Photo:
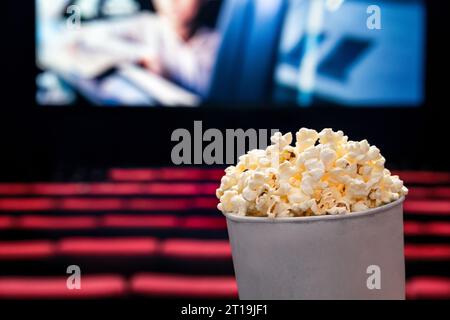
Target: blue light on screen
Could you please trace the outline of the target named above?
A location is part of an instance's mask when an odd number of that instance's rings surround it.
[[[281,46],[280,59],[276,74],[276,81],[279,86],[298,91],[297,102],[301,105],[308,106],[304,99],[306,93],[323,100],[349,106],[391,106],[418,106],[424,101],[424,62],[426,17],[425,6],[421,0],[400,1],[388,0],[378,1],[346,0],[337,11],[329,11],[323,6],[321,31],[310,34],[307,23],[312,3],[323,0],[291,0],[291,8],[286,24]],[[373,4],[378,5],[381,10],[381,29],[368,29],[367,24],[368,15],[367,8]],[[308,88],[302,87],[301,77],[305,78],[304,63],[312,54],[316,62],[313,70],[307,70]],[[307,44],[311,42],[311,36],[316,40],[312,51]]]

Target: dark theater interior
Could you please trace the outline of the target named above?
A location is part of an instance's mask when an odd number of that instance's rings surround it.
[[[174,164],[171,154],[176,144],[171,133],[180,128],[194,133],[194,121],[201,121],[203,129],[277,129],[284,133],[306,128],[342,130],[352,141],[365,139],[379,148],[386,159],[386,167],[401,178],[409,191],[404,206],[405,300],[450,300],[450,178],[448,106],[447,51],[449,8],[447,1],[423,0],[182,0],[37,0],[24,2],[9,0],[2,59],[3,74],[0,119],[0,301],[71,300],[121,301],[178,299],[239,300],[226,219],[217,208],[216,190],[229,162]],[[68,289],[69,266],[81,269],[81,290]],[[200,139],[200,152],[209,144]]]

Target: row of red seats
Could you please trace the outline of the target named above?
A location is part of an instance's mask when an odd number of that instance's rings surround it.
[[[153,196],[165,195],[170,196],[195,196],[214,195],[219,183],[203,183],[199,182],[179,183],[159,183],[155,182],[145,183],[85,183],[79,182],[77,183],[0,183],[0,196],[104,196],[108,195],[121,196],[140,196],[138,195]],[[450,187],[410,187],[408,198],[417,199],[450,199]]]
[[[108,174],[108,179],[115,181],[215,181],[220,180],[224,173],[224,169],[212,169],[180,168],[173,168],[169,167],[167,168],[143,169],[123,169],[119,168],[110,170]]]
[[[174,198],[167,199],[131,198],[71,198],[69,197],[60,199],[47,197],[49,198],[0,198],[0,212],[3,211],[169,211],[202,210],[202,209],[211,210],[216,209],[218,202],[216,198],[212,197]],[[408,199],[403,206],[406,214],[441,215],[450,215],[450,200],[420,200]]]
[[[172,239],[162,240],[150,237],[127,237],[105,238],[64,238],[57,241],[43,240],[15,241],[4,241],[0,242],[0,260],[15,260],[48,258],[55,256],[90,256],[94,257],[103,256],[122,256],[135,257],[140,256],[171,257],[195,259],[231,259],[231,249],[227,240],[202,240],[180,239]]]
[[[142,229],[162,229],[217,230],[226,230],[226,222],[223,216],[217,215],[217,217],[201,216],[193,216],[191,215],[182,217],[174,215],[143,215],[110,214],[106,214],[102,216],[66,216],[62,217],[56,216],[32,215],[24,215],[16,217],[12,216],[0,216],[0,230],[78,230],[91,230],[99,228]]]
[[[111,169],[108,175],[110,180],[117,181],[199,181],[217,181],[224,175],[224,171],[221,169],[206,169],[184,168],[131,169],[123,169]],[[450,172],[413,171],[393,171],[392,173],[400,176],[403,181],[407,184],[450,184]]]
[[[171,211],[200,210],[205,209],[209,210],[217,208],[218,200],[214,197],[176,198],[165,199],[133,198],[129,199],[125,198],[59,198],[47,198],[4,198],[0,199],[0,212],[3,211]]]
[[[150,196],[167,195],[187,196],[196,195],[214,195],[219,183],[201,183],[197,182],[183,183],[84,183],[80,182],[78,183],[0,183],[0,195],[5,196],[76,196],[91,195],[95,196],[114,195],[118,196],[139,195],[146,195]]]
[[[81,290],[68,290],[67,285],[67,277],[0,277],[0,298],[7,299],[92,299],[121,298],[130,295],[158,297],[195,298],[221,298],[234,299],[238,297],[237,287],[234,277],[228,276],[184,276],[146,273],[134,275],[129,280],[119,275],[87,275],[81,277]],[[406,295],[408,299],[450,299],[450,279],[435,277],[415,277],[407,281],[406,288]]]
[[[226,230],[226,221],[224,217],[218,215],[217,217],[201,216],[186,216],[182,217],[174,215],[137,215],[115,214],[106,214],[102,216],[70,216],[64,217],[36,215],[24,215],[16,217],[12,216],[0,216],[0,230],[92,230],[100,228],[127,229],[155,229],[210,230]],[[404,225],[404,232],[406,236],[412,236],[416,237],[421,236],[450,237],[450,222],[426,222],[406,221]]]
[[[124,237],[117,238],[64,238],[57,241],[43,240],[21,241],[6,241],[0,242],[0,260],[11,260],[45,258],[59,255],[66,256],[157,256],[174,257],[190,259],[231,259],[231,251],[228,240],[207,240],[173,239],[160,240],[155,238],[145,237],[136,238]],[[450,245],[446,244],[405,244],[405,257],[407,261],[450,261]]]
[[[223,298],[233,299],[237,298],[237,286],[234,277],[228,276],[190,276],[155,274],[136,274],[129,280],[119,275],[91,275],[81,276],[81,290],[68,290],[66,277],[0,277],[0,298],[7,299],[100,299],[119,297],[124,297],[129,294],[158,297]]]

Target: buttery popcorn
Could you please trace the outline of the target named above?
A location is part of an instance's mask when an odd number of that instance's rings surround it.
[[[385,160],[377,147],[369,145],[367,140],[357,142],[348,140],[342,131],[335,132],[331,129],[324,129],[319,133],[314,130],[303,128],[297,132],[295,148],[291,145],[293,138],[291,132],[283,135],[279,132],[270,138],[272,143],[266,150],[253,150],[240,157],[237,165],[228,167],[215,194],[221,200],[217,208],[225,213],[231,213],[244,216],[283,217],[294,217],[320,215],[337,215],[368,210],[394,201],[407,194],[408,190],[398,176],[393,176],[384,166]]]

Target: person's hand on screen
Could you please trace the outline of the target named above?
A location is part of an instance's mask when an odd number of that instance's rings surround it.
[[[156,57],[152,58],[143,58],[140,62],[141,65],[152,72],[161,76],[165,76],[166,73],[163,65],[160,59]]]

